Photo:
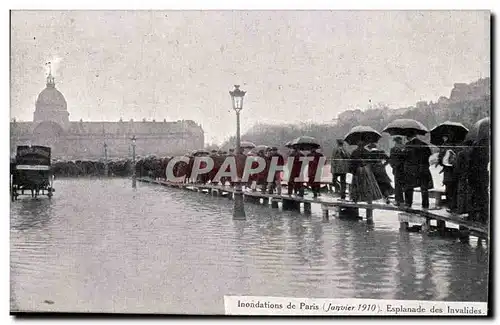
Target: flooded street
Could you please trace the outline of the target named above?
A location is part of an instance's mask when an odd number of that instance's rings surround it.
[[[313,205],[310,218],[296,212],[285,212],[246,203],[247,221],[232,221],[232,200],[140,183],[134,191],[129,179],[59,179],[54,184],[57,191],[52,199],[24,197],[11,204],[11,311],[36,311],[142,313],[224,313],[223,295],[281,296],[323,298],[364,298],[465,301],[487,301],[488,265],[486,248],[477,246],[475,240],[469,245],[460,244],[456,240],[424,236],[418,233],[400,233],[397,213],[375,211],[375,226],[334,219],[323,222],[319,205]]]

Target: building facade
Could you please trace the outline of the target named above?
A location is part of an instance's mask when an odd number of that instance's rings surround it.
[[[108,158],[125,158],[131,156],[131,137],[136,136],[136,154],[140,156],[150,155],[165,156],[184,154],[189,151],[204,148],[204,132],[201,126],[190,120],[174,121],[175,122],[140,121],[96,122],[70,121],[66,101],[62,93],[56,88],[54,77],[50,73],[47,79],[46,88],[39,94],[36,101],[33,122],[21,122],[13,120],[10,124],[10,139],[11,155],[15,154],[17,145],[44,145],[52,148],[52,157],[60,159],[103,159],[106,147]]]

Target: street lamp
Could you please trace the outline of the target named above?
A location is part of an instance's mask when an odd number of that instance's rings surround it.
[[[135,152],[136,144],[136,139],[135,135],[130,139],[132,142],[132,169],[133,167],[132,174],[132,187],[135,188],[136,188],[136,156]]]
[[[108,146],[106,142],[104,142],[104,152],[105,160],[104,165],[105,163],[104,169],[104,173],[107,178],[109,173],[108,168],[108,163],[107,148]]]
[[[243,100],[246,92],[239,89],[240,85],[234,85],[234,91],[229,91],[232,101],[233,108],[236,113],[236,159],[241,154],[240,151],[240,113],[243,108]],[[243,196],[241,182],[240,178],[236,182],[235,186],[234,201],[233,218],[238,219],[245,219],[246,217],[244,209]]]

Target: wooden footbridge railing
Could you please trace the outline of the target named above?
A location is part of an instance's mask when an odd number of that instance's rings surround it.
[[[271,208],[278,208],[281,201],[283,210],[299,210],[302,203],[304,214],[311,214],[311,204],[320,204],[324,220],[328,220],[330,212],[335,216],[347,218],[341,214],[346,210],[357,212],[361,209],[366,210],[366,220],[367,224],[373,224],[373,210],[379,210],[394,211],[399,212],[400,229],[408,231],[420,231],[426,233],[436,233],[442,236],[451,235],[459,238],[463,242],[467,242],[470,235],[489,242],[489,231],[488,226],[480,223],[466,220],[465,215],[459,215],[451,213],[440,207],[433,207],[426,209],[416,205],[411,208],[404,208],[389,204],[384,204],[376,202],[371,203],[353,202],[336,198],[330,195],[324,195],[318,198],[272,194],[264,193],[257,190],[243,190],[244,201],[255,203],[270,204]],[[168,187],[200,192],[205,192],[215,196],[224,196],[232,199],[235,191],[231,186],[169,182],[164,180],[141,177],[137,181],[156,184]],[[443,192],[435,190],[430,193],[433,197],[435,202],[439,204]],[[445,226],[447,222],[458,226],[458,229]],[[350,218],[359,219],[359,215],[356,213]],[[431,225],[433,220],[437,225]]]

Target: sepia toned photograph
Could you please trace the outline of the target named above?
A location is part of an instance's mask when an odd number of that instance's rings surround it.
[[[13,316],[35,313],[63,313],[169,315],[485,316],[489,313],[491,177],[491,12],[484,10],[410,11],[370,10],[10,10],[10,312]]]

